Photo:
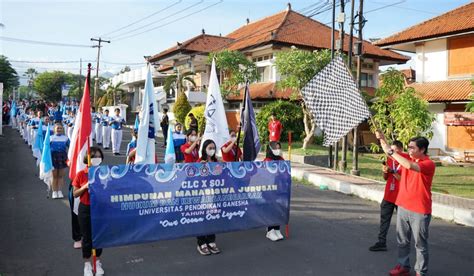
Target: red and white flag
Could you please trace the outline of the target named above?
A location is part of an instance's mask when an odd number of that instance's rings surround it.
[[[75,119],[73,133],[71,138],[70,145],[68,153],[69,167],[70,167],[69,174],[69,178],[73,180],[78,172],[86,168],[86,164],[83,163],[84,158],[87,154],[89,145],[88,141],[91,134],[92,126],[91,112],[90,105],[90,63],[89,65],[88,72],[85,83],[83,96],[80,104],[78,112]]]

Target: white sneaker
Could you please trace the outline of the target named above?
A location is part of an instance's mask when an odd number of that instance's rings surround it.
[[[52,199],[57,199],[58,197],[58,193],[55,191],[53,191],[52,194]]]
[[[266,235],[266,237],[272,241],[278,241],[279,239],[279,238],[275,232],[275,230],[273,229],[269,231],[268,231]]]
[[[84,276],[93,276],[93,271],[92,266],[90,262],[85,262],[84,265]]]
[[[284,239],[284,237],[281,233],[280,230],[275,230],[275,233],[278,238],[278,240],[280,240]]]
[[[96,276],[99,275],[104,275],[105,272],[104,271],[102,267],[102,264],[100,260],[97,260],[96,263],[96,274],[95,274]]]
[[[79,249],[82,248],[82,242],[80,241],[75,241],[73,245],[74,250],[75,249]]]
[[[61,190],[60,189],[57,193],[57,198],[64,198],[64,196]]]

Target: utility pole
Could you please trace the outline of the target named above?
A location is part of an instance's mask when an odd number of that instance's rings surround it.
[[[358,38],[356,54],[357,56],[357,76],[359,91],[361,87],[361,71],[362,65],[363,41],[362,30],[366,22],[363,16],[363,0],[359,0],[358,23]],[[356,175],[360,175],[360,172],[358,168],[358,132],[357,127],[355,127],[353,137],[354,137],[353,142],[353,162],[352,167],[351,174]]]
[[[332,16],[331,35],[331,60],[334,59],[335,43],[335,1],[337,0],[333,0],[332,3]],[[333,165],[333,147],[331,144],[328,148],[328,166],[330,169]]]
[[[99,87],[99,68],[100,54],[101,42],[110,43],[110,41],[104,40],[103,39],[99,37],[99,39],[92,38],[89,40],[93,41],[97,41],[98,43],[99,44],[92,47],[97,48],[98,48],[97,61],[96,72],[95,83],[94,90],[93,105],[97,110],[97,95]]]
[[[341,0],[340,7],[340,12],[338,18],[339,28],[340,28],[338,48],[341,56],[344,52],[344,40],[345,32],[344,34],[345,14],[345,0]],[[343,137],[342,146],[342,159],[339,163],[338,160],[338,147],[336,147],[335,152],[335,160],[334,169],[336,170],[340,170],[345,171],[346,166],[347,144],[347,135]]]

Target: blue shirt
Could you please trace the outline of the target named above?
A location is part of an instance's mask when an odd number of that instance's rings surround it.
[[[110,120],[111,122],[111,117],[107,115],[104,114],[101,119],[101,125],[104,126],[109,126]]]
[[[125,124],[125,120],[120,116],[119,116],[116,115],[111,118],[112,128],[113,129],[117,130],[121,130],[122,129],[122,125]]]
[[[66,152],[67,154],[67,150],[69,146],[70,142],[67,136],[62,134],[60,135],[52,135],[50,138],[50,143],[51,151],[54,152]]]

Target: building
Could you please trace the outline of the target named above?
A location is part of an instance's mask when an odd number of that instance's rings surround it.
[[[310,51],[331,48],[331,28],[321,23],[292,10],[289,4],[286,10],[253,22],[248,21],[241,27],[224,36],[213,36],[203,33],[199,35],[151,57],[150,61],[175,70],[181,72],[192,70],[197,73],[195,80],[198,84],[197,91],[205,90],[209,77],[208,53],[225,49],[239,51],[243,53],[256,64],[260,77],[258,81],[250,85],[250,94],[256,111],[266,103],[278,99],[288,99],[292,95],[290,90],[279,91],[276,85],[281,77],[275,66],[275,54],[280,51],[288,50],[294,47]],[[404,63],[410,58],[389,50],[384,50],[364,40],[363,45],[364,56],[363,65],[363,88],[372,93],[378,84],[379,66]],[[243,96],[243,88],[240,93],[229,95],[226,99],[226,107],[228,123],[231,128],[235,128],[238,124],[238,114]],[[348,34],[344,40],[344,52],[348,50]]]
[[[122,83],[121,87],[127,91],[125,103],[126,101],[129,105],[131,112],[137,112],[140,105],[141,105],[147,72],[147,65],[137,69],[133,69],[116,75],[111,78],[111,85],[117,85],[118,83]],[[166,105],[166,96],[163,89],[163,85],[166,74],[161,73],[154,69],[152,73],[153,83],[154,81],[155,92],[157,99],[161,105]]]
[[[458,8],[408,28],[384,39],[379,40],[375,44],[385,49],[391,49],[415,54],[416,74],[416,82],[408,84],[421,94],[429,103],[429,110],[436,114],[436,120],[433,125],[434,135],[430,142],[430,147],[443,152],[462,152],[466,150],[474,150],[474,115],[463,111],[473,90],[470,82],[474,77],[474,3],[472,2]]]

